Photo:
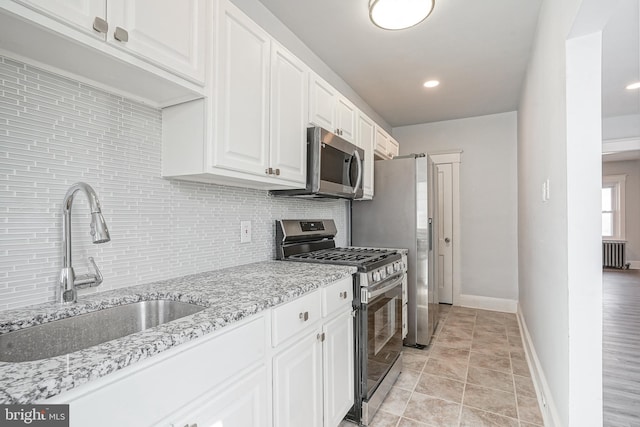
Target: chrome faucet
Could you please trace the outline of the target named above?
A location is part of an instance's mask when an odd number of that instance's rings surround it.
[[[62,207],[63,213],[62,245],[63,247],[63,266],[61,271],[58,290],[59,294],[57,298],[58,302],[67,303],[75,303],[77,300],[77,288],[82,288],[99,286],[102,282],[103,278],[93,258],[88,258],[94,269],[95,273],[84,274],[76,277],[72,265],[71,224],[71,212],[73,200],[77,191],[82,190],[88,198],[91,212],[90,234],[94,244],[109,242],[110,238],[109,232],[101,212],[100,203],[96,193],[92,187],[83,182],[79,182],[72,185],[68,190],[64,198]]]

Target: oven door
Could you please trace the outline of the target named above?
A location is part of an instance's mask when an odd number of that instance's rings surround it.
[[[362,331],[366,331],[366,337],[362,337],[366,358],[365,366],[366,390],[366,400],[370,399],[393,366],[398,358],[402,350],[402,285],[404,273],[380,284],[374,288],[368,289],[368,301],[363,306],[362,320],[367,323],[362,325]]]

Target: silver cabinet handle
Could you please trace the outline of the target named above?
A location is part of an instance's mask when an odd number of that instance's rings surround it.
[[[275,170],[275,175],[278,176],[280,175],[280,170],[281,169],[277,168]]]
[[[303,322],[308,320],[309,319],[309,315],[308,311],[304,311],[306,312],[301,312],[299,315],[299,319],[303,321]]]
[[[96,31],[100,33],[107,33],[108,29],[108,22],[103,19],[99,17],[95,17],[93,23],[93,29]]]
[[[273,169],[272,168],[268,168],[266,169],[265,170],[265,174],[269,175],[273,173]]]
[[[444,239],[445,243],[450,243],[451,239],[450,241],[450,237],[449,239],[448,237]]]
[[[114,38],[119,41],[122,42],[128,42],[128,32],[124,29],[120,27],[116,27],[116,29],[114,33]]]
[[[325,334],[324,332],[322,333],[318,333],[317,336],[317,340],[321,342],[325,341]]]
[[[340,298],[342,299],[346,299],[348,294],[347,291],[343,291],[345,292],[340,292]]]

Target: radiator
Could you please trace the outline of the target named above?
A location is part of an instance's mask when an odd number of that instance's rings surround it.
[[[608,268],[629,268],[626,262],[625,253],[625,248],[626,242],[622,241],[603,241],[603,246],[602,250],[603,256],[603,267]]]

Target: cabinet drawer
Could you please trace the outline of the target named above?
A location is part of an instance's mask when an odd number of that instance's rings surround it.
[[[353,295],[353,279],[349,277],[332,284],[322,289],[322,315],[324,317],[342,307],[346,307],[352,305]]]
[[[295,300],[278,307],[273,310],[272,345],[275,347],[288,338],[315,322],[321,318],[321,295],[319,291],[315,291]]]

